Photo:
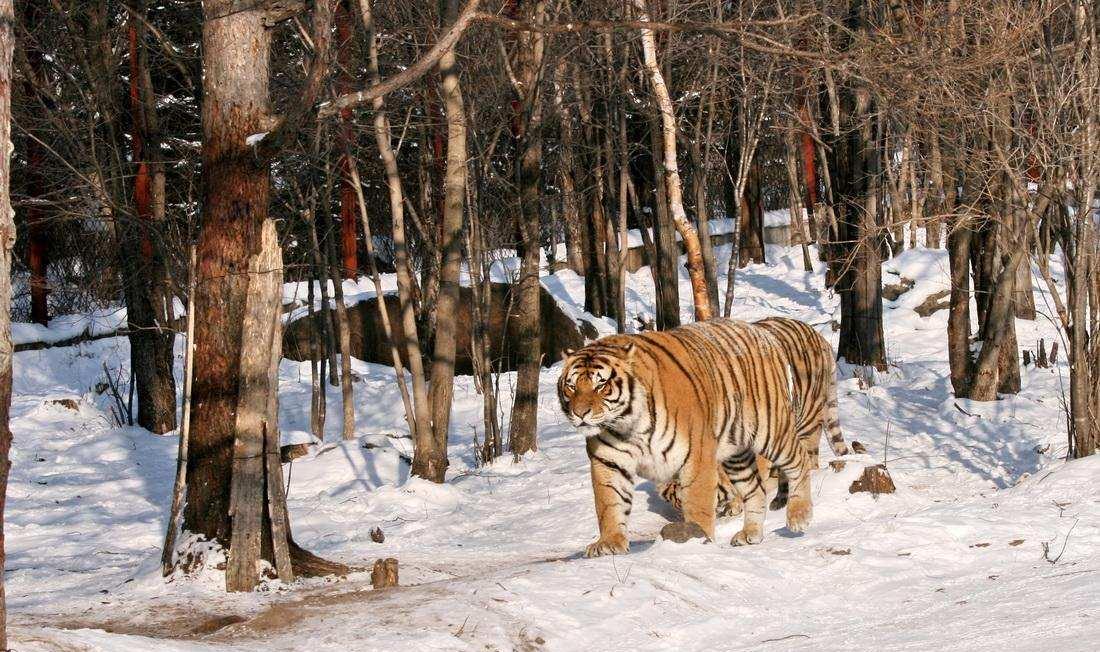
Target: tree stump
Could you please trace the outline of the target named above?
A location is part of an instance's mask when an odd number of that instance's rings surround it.
[[[398,560],[394,558],[376,559],[372,571],[371,581],[374,589],[380,589],[398,586]]]
[[[849,493],[868,492],[877,497],[880,494],[891,493],[895,493],[895,486],[884,464],[865,467],[860,478],[853,482],[849,489]]]

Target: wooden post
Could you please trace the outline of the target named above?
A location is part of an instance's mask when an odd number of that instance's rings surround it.
[[[251,591],[259,581],[258,563],[261,558],[264,506],[268,501],[265,479],[271,479],[265,472],[265,438],[269,429],[274,429],[272,401],[277,405],[279,343],[275,338],[278,333],[277,321],[282,275],[281,251],[274,222],[267,218],[262,225],[260,250],[250,258],[248,267],[249,285],[243,318],[240,364],[240,385],[237,399],[230,499],[231,541],[226,572],[227,591]],[[272,516],[277,511],[272,503]]]

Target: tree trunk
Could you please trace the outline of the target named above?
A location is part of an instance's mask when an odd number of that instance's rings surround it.
[[[832,200],[837,220],[838,245],[843,255],[841,272],[835,286],[841,297],[841,322],[838,356],[855,365],[869,365],[881,370],[886,370],[885,346],[883,333],[881,270],[883,243],[879,215],[881,208],[879,196],[882,171],[881,136],[875,128],[870,90],[859,86],[845,86],[839,89],[838,116],[843,129],[833,131],[828,158]],[[855,1],[844,23],[854,31],[865,29],[867,8]]]
[[[347,568],[321,560],[296,546],[291,537],[278,458],[278,403],[279,321],[282,267],[275,225],[268,217],[269,182],[267,158],[246,142],[247,136],[265,131],[270,113],[268,89],[271,38],[262,9],[237,7],[236,0],[211,0],[203,4],[203,164],[202,228],[197,249],[199,262],[195,299],[196,333],[191,427],[187,468],[188,487],[183,529],[229,549],[226,573],[227,590],[249,590],[260,579],[255,560],[268,560],[284,579],[296,574],[346,572]],[[314,39],[319,58],[327,49],[328,7],[323,0],[314,6]],[[276,144],[288,135],[278,129],[268,134]],[[315,85],[311,84],[301,100],[310,106]],[[296,122],[283,122],[284,128],[292,128]]]
[[[805,186],[805,204],[808,214],[811,237],[820,245],[824,243],[822,237],[827,232],[817,219],[819,199],[818,194],[818,181],[816,171],[816,146],[811,131],[803,129],[800,134],[801,169]],[[809,107],[807,103],[803,106],[801,114],[804,122],[808,125],[810,118]]]
[[[682,200],[682,185],[678,170],[676,132],[676,117],[663,75],[657,62],[655,37],[652,30],[641,28],[641,33],[645,67],[654,90],[661,116],[663,143],[663,167],[672,222],[676,230],[681,236],[686,253],[688,271],[692,288],[696,321],[703,321],[714,317],[709,300],[703,259],[696,230],[687,217]],[[635,0],[634,4],[642,23],[650,20],[643,0]]]
[[[341,270],[344,278],[356,278],[359,270],[357,239],[357,218],[355,202],[355,189],[350,186],[350,168],[356,164],[352,156],[354,137],[351,121],[352,113],[350,107],[340,111],[339,132],[339,149],[341,153],[338,166],[340,177],[339,191],[341,260]],[[336,39],[336,56],[337,60],[335,84],[337,94],[343,95],[354,91],[354,74],[356,63],[352,55],[355,51],[353,39],[353,21],[349,5],[352,0],[339,0],[335,13]]]
[[[340,380],[342,404],[342,439],[346,441],[355,440],[354,392],[351,369],[351,338],[349,321],[343,291],[343,278],[336,260],[335,249],[329,240],[329,268],[332,272],[331,280],[334,287],[334,302],[340,358]],[[351,207],[355,207],[355,189],[351,188],[352,192]],[[344,157],[350,163],[350,154]],[[343,198],[341,198],[341,210],[343,210]]]
[[[522,238],[520,274],[516,288],[519,292],[518,313],[516,317],[518,359],[516,385],[509,430],[509,446],[515,459],[537,448],[537,416],[539,376],[541,369],[540,260],[540,168],[542,157],[540,74],[543,63],[543,36],[534,32],[525,32],[518,35],[520,89],[523,94],[519,102],[525,115],[516,116],[518,163],[517,167],[520,208],[518,212],[518,230]],[[527,19],[539,24],[545,17],[545,1],[532,2]]]
[[[799,156],[797,136],[793,126],[784,134],[785,156],[785,164],[789,189],[789,207],[791,244],[800,244],[803,255],[804,271],[813,272],[813,266],[808,247],[810,237],[807,228],[807,219],[810,214],[804,208],[799,180]]]
[[[575,185],[574,130],[571,106],[564,101],[564,90],[566,82],[566,65],[563,61],[557,66],[554,82],[554,104],[560,119],[560,168],[558,176],[561,190],[562,204],[562,220],[564,228],[568,266],[577,274],[586,275],[582,221],[579,209],[579,201]]]
[[[969,397],[973,359],[970,350],[970,282],[969,267],[971,230],[965,220],[959,220],[948,233],[948,245],[951,283],[949,311],[947,329],[950,376],[955,397]]]
[[[122,230],[120,257],[124,278],[131,360],[138,398],[138,425],[158,434],[176,429],[176,397],[173,370],[175,334],[170,325],[172,305],[162,243],[154,241],[153,234],[160,230],[152,225],[163,220],[164,201],[155,201],[155,176],[159,166],[159,141],[154,99],[150,88],[144,43],[144,26],[137,17],[132,17],[129,26],[130,85],[129,92],[132,124],[131,159],[135,167],[133,194],[133,205],[137,220],[127,220]],[[134,11],[144,12],[144,5],[139,5]]]
[[[192,404],[193,417],[187,474],[190,479],[183,529],[228,546],[230,542],[229,496],[237,407],[241,382],[242,322],[252,279],[247,273],[249,258],[259,253],[262,226],[267,217],[269,189],[268,170],[255,164],[245,140],[249,135],[264,131],[269,110],[268,91],[270,33],[264,28],[262,11],[236,11],[233,0],[205,2],[203,32],[204,71],[203,104],[203,203],[202,226],[198,246],[199,269],[196,290],[196,339]]]
[[[717,273],[715,256],[709,226],[710,215],[707,190],[708,172],[707,150],[703,149],[710,140],[708,127],[706,136],[702,138],[703,144],[701,148],[698,135],[689,146],[693,168],[691,177],[695,204],[696,222],[708,291],[708,297],[712,314],[719,314]],[[623,146],[625,150],[625,134]]]
[[[1018,374],[1018,366],[1016,362],[1014,318],[1012,282],[1016,273],[1016,269],[1026,254],[1026,250],[1021,248],[1006,256],[1006,261],[990,284],[992,287],[981,330],[982,346],[975,365],[969,395],[971,399],[981,401],[996,400],[999,387],[1011,392],[1012,387],[1003,387],[1001,381],[1005,373],[1011,373],[1011,369],[1006,370],[1002,357],[1006,348],[1012,346],[1012,362]],[[1017,374],[1015,391],[1019,391]]]
[[[12,65],[14,46],[14,14],[12,0],[0,0],[0,650],[7,650],[7,615],[4,582],[6,559],[4,529],[4,516],[10,467],[10,450],[12,439],[10,428],[10,411],[12,384],[12,363],[13,351],[10,312],[12,291],[11,278],[12,249],[16,238],[10,195],[10,156],[13,149],[10,130],[11,116]]]
[[[281,472],[270,476],[266,458],[273,450],[278,451],[278,367],[280,356],[280,319],[282,276],[282,255],[274,222],[267,219],[261,228],[258,250],[249,257],[246,268],[249,284],[239,327],[241,335],[238,390],[233,424],[234,436],[229,509],[231,541],[226,564],[226,587],[228,591],[252,591],[259,582],[258,563],[262,558],[271,561],[283,582],[294,581],[287,542],[285,500],[268,502],[268,492],[276,488],[282,492]]]
[[[48,326],[48,306],[49,282],[48,275],[50,234],[47,216],[44,209],[46,189],[44,166],[47,154],[46,149],[38,140],[43,136],[35,134],[36,138],[27,138],[25,148],[27,163],[25,172],[27,201],[23,214],[28,236],[27,265],[30,276],[29,282],[31,295],[31,321]],[[23,76],[23,86],[26,98],[31,98],[37,94],[33,79],[43,79],[44,61],[42,52],[32,45],[24,44],[25,57],[30,74]],[[40,33],[45,3],[30,2],[24,4],[23,15],[24,28],[29,33]],[[46,104],[52,108],[52,102]]]
[[[401,322],[406,354],[412,379],[412,410],[406,409],[406,416],[416,449],[430,450],[432,445],[430,404],[415,310],[415,280],[409,257],[405,225],[405,195],[391,139],[390,127],[382,96],[373,100],[375,140],[383,162],[391,211],[395,269],[397,280]],[[359,0],[365,30],[368,35],[370,76],[373,84],[380,83],[377,41],[375,37],[370,0]],[[369,232],[366,211],[362,210],[364,234]],[[356,192],[361,194],[357,170],[353,168]],[[376,277],[373,258],[370,262],[372,277]],[[400,358],[395,356],[395,367],[399,367]],[[384,301],[379,301],[379,308],[384,311]],[[382,287],[376,280],[376,288]]]
[[[763,217],[764,211],[762,195],[761,171],[758,160],[755,156],[749,166],[744,195],[739,203],[738,248],[738,267],[744,267],[750,263],[761,264],[766,263],[763,235]]]
[[[436,309],[435,347],[431,374],[430,393],[432,412],[432,429],[430,445],[414,453],[412,474],[437,482],[443,482],[448,463],[447,454],[448,431],[451,413],[456,347],[456,316],[458,308],[464,202],[467,169],[466,120],[459,80],[457,59],[452,48],[439,59],[439,67],[446,114],[447,146],[441,245],[443,258],[439,276],[439,292]],[[446,17],[452,22],[458,14],[458,0],[448,0]]]
[[[657,257],[650,265],[657,296],[656,309],[656,325],[659,330],[666,330],[680,326],[679,293],[679,249],[676,242],[668,207],[666,177],[663,170],[663,145],[660,133],[660,126],[652,115],[647,115],[650,133],[652,167],[647,172],[646,182],[651,182],[652,192],[645,193],[652,201],[653,238]]]

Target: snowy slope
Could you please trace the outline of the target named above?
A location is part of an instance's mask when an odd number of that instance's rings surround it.
[[[16,438],[8,523],[8,595],[16,650],[514,650],[907,649],[1090,649],[1099,630],[1096,605],[1100,595],[1100,457],[1067,464],[1059,393],[1067,369],[1024,370],[1024,392],[990,405],[954,400],[948,383],[943,311],[921,319],[911,307],[946,284],[946,260],[940,251],[909,251],[883,267],[917,281],[913,290],[886,306],[890,369],[867,382],[846,375],[840,382],[841,420],[847,437],[868,447],[839,473],[825,468],[814,477],[815,523],[804,536],[787,533],[783,513],[769,513],[764,543],[733,550],[726,542],[739,527],[738,519],[720,522],[716,544],[653,542],[662,524],[675,516],[649,483],[640,484],[631,521],[632,554],[588,560],[578,554],[596,533],[583,439],[561,418],[554,393],[555,368],[544,371],[540,401],[540,451],[515,464],[506,459],[479,469],[474,464],[474,435],[480,436],[481,401],[466,377],[457,383],[447,484],[441,486],[409,478],[400,400],[389,367],[355,363],[359,442],[339,443],[339,390],[331,390],[326,444],[288,469],[290,510],[296,540],[320,555],[361,566],[388,555],[400,559],[402,589],[372,592],[365,572],[341,581],[306,581],[287,587],[273,581],[255,595],[225,595],[217,570],[165,581],[159,577],[159,551],[174,465],[175,439],[109,425],[106,398],[93,391],[105,360],[111,369],[126,364],[127,342],[119,338],[16,354],[13,423]],[[768,248],[770,262],[738,271],[735,316],[748,320],[776,314],[807,320],[830,338],[839,300],[822,290],[821,273],[801,272],[801,251]],[[281,424],[286,441],[308,438],[309,364],[282,362]],[[863,464],[885,460],[899,491],[876,499],[847,491]],[[629,277],[628,312],[653,313],[653,283],[644,269]],[[1017,323],[1022,348],[1055,334],[1048,320]],[[575,295],[575,278],[543,279],[559,297]],[[383,545],[371,542],[368,530],[379,525],[387,535]],[[684,319],[692,315],[687,285],[680,292]],[[725,270],[729,247],[720,250],[719,270]],[[71,398],[78,409],[52,401]]]

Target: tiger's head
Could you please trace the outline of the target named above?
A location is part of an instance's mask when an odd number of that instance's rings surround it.
[[[617,421],[630,419],[636,384],[633,377],[632,362],[635,345],[617,338],[613,341],[600,340],[575,351],[567,350],[563,352],[564,365],[558,381],[558,394],[562,409],[573,425],[577,428],[607,426]]]

